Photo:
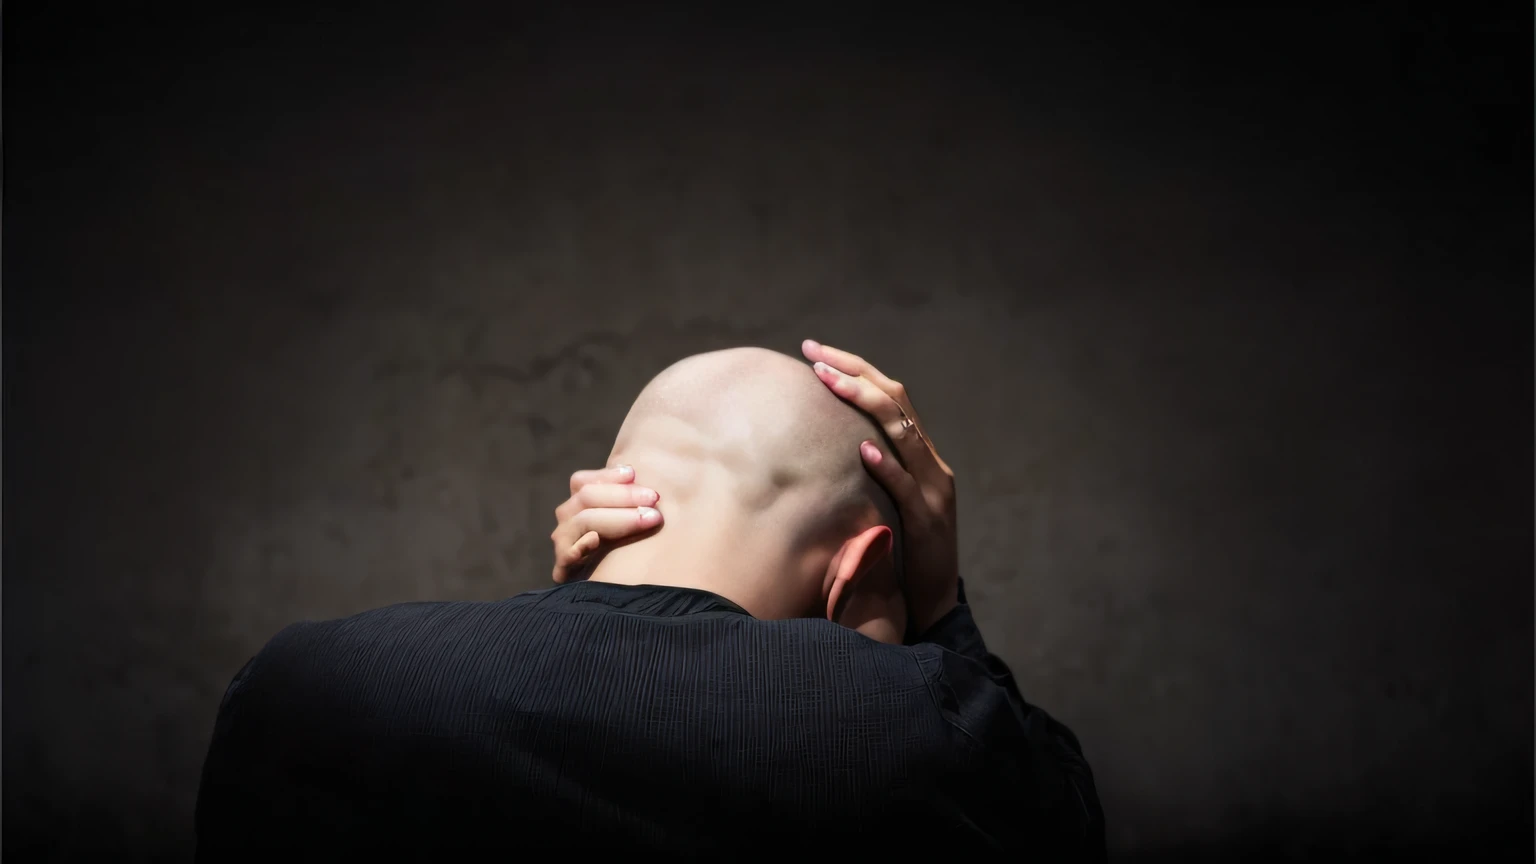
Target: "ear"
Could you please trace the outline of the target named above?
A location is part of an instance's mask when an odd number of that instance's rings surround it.
[[[891,552],[893,539],[891,529],[883,524],[867,529],[844,543],[829,565],[824,586],[826,598],[826,613],[828,620],[836,622],[841,613],[840,605],[846,601],[857,581],[877,563]]]

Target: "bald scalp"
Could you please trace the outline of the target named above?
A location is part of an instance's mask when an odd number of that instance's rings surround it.
[[[781,526],[801,542],[838,542],[870,525],[887,524],[900,536],[895,506],[883,488],[868,474],[857,451],[862,440],[884,441],[883,433],[871,419],[830,392],[805,362],[764,348],[744,347],[693,355],[657,374],[636,399],[615,443],[614,452],[665,450],[685,485],[720,484],[730,486],[730,499],[751,515]]]

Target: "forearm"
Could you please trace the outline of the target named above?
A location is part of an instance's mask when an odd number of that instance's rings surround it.
[[[1064,724],[1025,701],[1006,663],[988,650],[960,585],[954,607],[909,642],[920,648],[937,647],[941,651],[923,650],[921,663],[942,695],[940,706],[955,726],[964,731],[963,740],[985,753],[983,776],[974,777],[975,818],[993,825],[1033,826],[1021,831],[999,827],[995,839],[1007,846],[1015,845],[1063,861],[1104,861],[1104,821],[1092,773],[1077,738]],[[1058,782],[1041,787],[1040,779],[1053,775]]]
[[[929,641],[922,638],[937,626],[956,606],[965,602],[962,583],[957,577],[954,581],[935,586],[908,585],[905,594],[908,613],[907,644],[913,644],[918,641]]]
[[[988,656],[985,645],[965,598],[963,580],[957,580],[948,602],[932,606],[924,613],[914,613],[909,621],[907,645],[933,644],[980,662]]]

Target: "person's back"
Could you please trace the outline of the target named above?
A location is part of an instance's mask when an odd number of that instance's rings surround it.
[[[232,685],[207,773],[199,822],[203,856],[276,848],[298,853],[375,844],[427,854],[449,845],[504,848],[619,846],[696,851],[844,840],[866,844],[915,819],[927,834],[954,836],[966,814],[946,782],[977,773],[966,761],[984,757],[946,717],[923,665],[943,662],[938,653],[884,645],[828,621],[756,621],[723,598],[687,589],[580,582],[492,603],[409,604],[372,611],[340,621],[294,625],[275,638]],[[235,838],[235,849],[216,848],[212,838]]]
[[[810,482],[827,482],[843,500],[816,519],[844,518],[865,544],[781,541],[804,578],[765,594],[752,579],[780,578],[761,566],[774,547],[740,538],[757,556],[739,563],[752,578],[699,575],[697,565],[643,550],[666,549],[665,532],[625,547],[632,555],[610,555],[591,580],[488,603],[412,603],[285,629],[241,671],[225,696],[205,767],[197,814],[200,861],[373,848],[420,858],[463,847],[504,850],[610,848],[752,853],[773,849],[902,849],[916,842],[942,842],[945,849],[1051,849],[1081,842],[1102,849],[1090,776],[1071,733],[1020,699],[1004,666],[988,655],[963,602],[909,646],[878,641],[831,620],[857,604],[865,632],[901,634],[902,625],[883,620],[884,581],[900,578],[878,545],[888,509],[836,477],[842,468],[828,462]],[[676,484],[668,499],[712,500],[690,526],[686,503],[667,525],[694,546],[703,535],[702,515],[722,510],[715,492]],[[650,465],[658,473],[697,478],[699,467]],[[689,453],[687,436],[652,450]],[[868,602],[836,599],[833,583]],[[751,507],[773,509],[759,488]],[[810,537],[801,526],[776,527]],[[653,446],[629,441],[632,453]]]

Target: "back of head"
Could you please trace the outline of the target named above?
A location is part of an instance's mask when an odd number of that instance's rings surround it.
[[[612,462],[635,464],[638,481],[661,492],[666,523],[660,535],[684,536],[693,547],[720,557],[719,541],[744,554],[773,560],[776,549],[791,570],[800,557],[817,554],[865,528],[884,523],[900,536],[895,506],[883,488],[870,476],[858,454],[860,442],[872,439],[889,454],[880,429],[872,420],[828,391],[805,362],[763,348],[736,348],[687,357],[658,374],[636,399],[615,441]]]

